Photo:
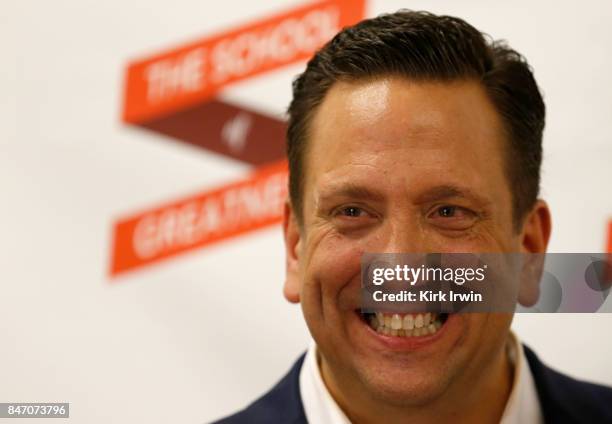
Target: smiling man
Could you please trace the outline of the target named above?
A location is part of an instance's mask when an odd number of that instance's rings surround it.
[[[612,420],[611,390],[571,379],[546,368],[509,330],[512,318],[510,313],[434,314],[382,314],[371,320],[361,314],[361,256],[366,252],[510,252],[545,253],[551,229],[549,208],[538,196],[545,107],[531,71],[524,58],[504,44],[488,41],[479,31],[460,19],[419,12],[402,11],[364,21],[341,32],[318,52],[293,85],[293,100],[289,108],[288,149],[290,172],[290,200],[286,206],[284,226],[287,260],[284,293],[289,302],[299,302],[314,343],[279,384],[247,408],[223,422],[336,423],[424,423],[457,422],[474,423],[603,422]]]

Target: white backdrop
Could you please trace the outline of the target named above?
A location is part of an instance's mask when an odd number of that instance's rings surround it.
[[[128,2],[71,0],[44,2],[5,0],[0,21],[0,46],[3,57],[0,82],[0,261],[2,276],[0,299],[0,402],[71,402],[71,421],[89,423],[202,423],[234,411],[271,386],[307,346],[308,336],[299,308],[285,303],[281,293],[284,260],[280,227],[273,227],[209,247],[119,278],[111,284],[107,274],[111,228],[118,215],[238,179],[248,169],[246,165],[120,123],[123,72],[129,59],[157,51],[300,4],[294,1],[234,2],[132,0]],[[504,38],[531,61],[548,107],[542,194],[552,206],[554,225],[551,252],[598,252],[605,247],[605,226],[612,213],[612,85],[609,77],[612,66],[612,4],[605,1],[561,2],[514,1],[491,5],[488,1],[371,1],[368,16],[405,7],[457,15],[497,38]],[[513,328],[546,362],[574,376],[612,384],[610,315],[566,315],[517,316]],[[290,81],[303,67],[302,63],[238,84],[224,92],[224,97],[280,116],[290,99]],[[250,296],[246,300],[233,296],[237,292]]]

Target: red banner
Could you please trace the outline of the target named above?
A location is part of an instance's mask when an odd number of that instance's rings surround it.
[[[295,9],[233,30],[199,40],[186,45],[130,64],[127,72],[123,120],[132,123],[141,123],[207,100],[229,84],[308,58],[343,27],[358,22],[364,15],[364,0],[327,0]]]
[[[281,221],[284,203],[287,197],[287,164],[283,162],[260,168],[245,179],[213,190],[185,198],[139,213],[119,219],[115,225],[110,274],[115,275],[185,252]]]

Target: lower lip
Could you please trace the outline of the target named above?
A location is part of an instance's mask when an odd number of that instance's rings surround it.
[[[379,343],[389,350],[400,351],[411,351],[423,349],[434,344],[443,337],[448,330],[449,327],[453,325],[457,318],[456,314],[449,314],[446,320],[436,333],[424,336],[409,337],[389,336],[381,334],[376,331],[359,316],[358,317],[369,336],[374,338]]]

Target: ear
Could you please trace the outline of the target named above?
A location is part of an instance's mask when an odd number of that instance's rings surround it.
[[[545,256],[551,232],[552,225],[550,211],[547,204],[542,200],[538,200],[528,215],[525,219],[521,233],[521,252],[525,253],[519,292],[519,303],[524,306],[532,306],[537,303],[540,293],[540,281],[543,271]]]
[[[549,207],[545,201],[539,199],[534,206],[526,218],[523,227],[521,237],[521,248],[524,253],[545,253],[547,249],[548,244],[551,233],[552,223]]]
[[[286,277],[283,292],[286,299],[292,303],[298,303],[300,300],[300,291],[301,287],[299,275],[299,252],[301,245],[301,235],[299,225],[292,206],[288,199],[285,203],[283,219],[283,227],[286,256]]]

